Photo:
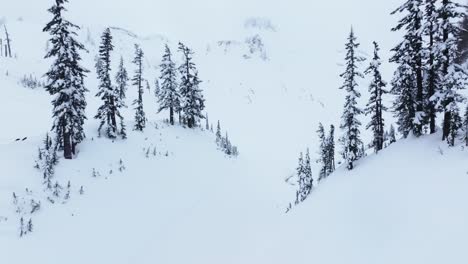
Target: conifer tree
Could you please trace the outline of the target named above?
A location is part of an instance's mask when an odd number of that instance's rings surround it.
[[[370,64],[370,66],[366,69],[365,73],[372,76],[371,85],[370,83],[369,90],[370,96],[369,101],[366,106],[365,113],[367,115],[371,115],[371,120],[366,129],[372,128],[373,134],[373,146],[376,153],[383,149],[384,126],[383,111],[387,110],[382,101],[382,97],[387,91],[385,90],[386,82],[382,80],[380,69],[381,61],[378,53],[380,49],[377,43],[373,41],[374,47],[374,55],[373,59]]]
[[[334,125],[331,125],[329,135],[327,139],[327,152],[326,150],[327,156],[327,175],[329,175],[335,171],[335,141],[334,137],[335,129]]]
[[[117,90],[119,95],[116,104],[117,109],[121,109],[127,107],[125,103],[127,87],[128,87],[128,83],[129,79],[128,74],[124,66],[124,62],[122,57],[121,57],[117,73],[115,78],[117,86]],[[119,119],[120,117],[120,129],[119,133],[123,139],[127,138],[125,122],[123,117],[119,110],[118,115]]]
[[[390,126],[389,137],[390,144],[392,144],[396,142],[396,132],[394,127],[393,124]]]
[[[101,39],[101,44],[99,47],[99,61],[98,76],[100,80],[99,90],[96,96],[101,98],[103,104],[99,107],[95,118],[100,120],[100,124],[98,130],[100,136],[101,130],[106,125],[106,136],[112,139],[116,138],[118,133],[117,128],[117,122],[116,118],[120,115],[117,105],[120,97],[120,91],[112,85],[110,73],[111,71],[111,53],[114,47],[112,43],[112,37],[110,29],[108,27],[103,33]]]
[[[328,166],[328,154],[327,152],[328,148],[328,144],[327,139],[325,135],[325,131],[323,126],[322,123],[319,123],[319,127],[317,131],[318,136],[320,144],[319,147],[319,157],[320,157],[318,161],[320,164],[320,169],[319,178],[318,180],[320,181],[328,176],[328,174],[327,176],[329,164]]]
[[[437,59],[437,48],[440,37],[438,23],[438,17],[436,5],[438,1],[436,0],[425,0],[425,22],[423,26],[423,34],[427,39],[427,43],[425,47],[425,54],[424,59],[426,80],[425,103],[425,110],[427,117],[429,120],[429,131],[431,135],[436,132],[436,113],[437,115],[436,102],[432,98],[440,88],[440,64]]]
[[[303,201],[308,197],[312,190],[313,186],[313,180],[311,167],[310,160],[309,150],[307,150],[305,158],[305,161],[303,158],[303,154],[301,153],[300,152],[299,163],[297,170],[298,184],[298,189],[296,193],[296,202],[294,203],[298,204]]]
[[[183,64],[178,68],[181,75],[180,92],[182,99],[181,109],[184,115],[184,121],[190,129],[196,126],[198,119],[202,119],[205,118],[202,113],[205,107],[202,91],[199,86],[201,82],[198,77],[198,72],[195,65],[192,60],[193,52],[187,47],[183,44],[179,42],[179,46],[178,50],[183,53]]]
[[[463,96],[458,91],[464,88],[467,83],[467,75],[465,71],[456,61],[460,54],[458,47],[458,42],[461,30],[458,23],[460,18],[465,15],[458,10],[459,5],[453,1],[449,0],[443,0],[441,6],[437,11],[440,19],[441,41],[438,48],[438,58],[441,64],[441,85],[442,89],[435,94],[434,98],[439,102],[440,108],[444,112],[443,121],[443,140],[447,139],[449,145],[454,145],[454,140],[453,135],[458,133],[451,129],[458,129],[459,125],[460,116],[457,104],[464,100]]]
[[[216,141],[219,145],[221,142],[222,137],[221,132],[220,121],[218,120],[217,126],[216,137]]]
[[[50,70],[46,73],[48,82],[45,88],[54,98],[52,101],[54,119],[52,129],[56,135],[59,148],[63,149],[65,159],[71,159],[76,152],[76,146],[85,139],[85,135],[83,125],[86,118],[85,111],[86,106],[85,93],[87,90],[84,85],[84,79],[85,75],[88,71],[80,65],[81,57],[78,51],[85,51],[84,46],[76,40],[77,35],[76,31],[80,28],[67,20],[61,15],[66,11],[64,5],[69,0],[55,0],[54,4],[48,11],[53,15],[53,19],[44,27],[43,31],[48,32],[51,36],[49,43],[51,44],[45,58],[53,58],[54,60]]]
[[[169,121],[171,125],[174,125],[175,121],[174,113],[179,111],[180,107],[181,107],[180,96],[178,89],[177,78],[176,80],[177,74],[175,64],[172,59],[172,54],[167,44],[165,47],[165,53],[163,56],[162,62],[160,66],[161,68],[161,77],[162,82],[158,96],[158,101],[160,105],[158,112],[165,110],[169,110]]]
[[[463,140],[465,144],[466,147],[468,147],[468,104],[465,109],[464,117],[463,119],[463,123],[462,125],[464,134],[463,136]]]
[[[347,168],[351,171],[354,167],[354,163],[359,157],[359,150],[361,143],[359,126],[360,127],[361,123],[358,119],[358,115],[362,114],[362,110],[357,105],[357,100],[361,95],[356,89],[358,85],[356,79],[359,78],[363,78],[363,74],[358,71],[358,64],[365,59],[356,54],[359,43],[356,42],[356,38],[352,28],[345,48],[347,52],[345,59],[346,61],[346,69],[344,73],[340,75],[344,80],[344,84],[339,88],[345,90],[347,93],[345,101],[344,111],[342,118],[341,129],[344,130],[344,134],[342,138],[342,142],[344,147],[343,151],[343,155],[347,163]]]
[[[135,123],[134,130],[141,131],[145,128],[146,124],[146,120],[145,113],[143,107],[143,76],[142,78],[143,70],[143,58],[144,54],[141,48],[137,45],[135,45],[135,58],[133,62],[137,68],[134,76],[132,79],[133,85],[137,87],[138,91],[138,98],[132,103],[135,107]]]
[[[159,78],[158,80],[156,77],[155,84],[155,89],[154,94],[157,100],[159,100],[160,90]]]
[[[424,109],[423,70],[422,66],[423,46],[422,32],[423,14],[421,8],[423,5],[423,0],[406,0],[404,4],[391,13],[392,15],[402,13],[406,14],[399,21],[392,31],[397,31],[404,30],[404,34],[403,41],[399,43],[396,47],[391,50],[395,53],[390,60],[399,65],[394,77],[393,83],[393,91],[397,96],[395,104],[395,109],[398,119],[399,129],[406,137],[411,130],[417,136],[422,135],[426,116]]]

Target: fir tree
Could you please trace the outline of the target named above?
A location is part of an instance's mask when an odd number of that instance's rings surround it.
[[[180,86],[180,94],[182,98],[182,102],[181,109],[184,115],[184,121],[190,129],[191,128],[196,127],[198,119],[203,119],[204,117],[202,113],[205,107],[204,103],[205,101],[202,94],[202,91],[199,86],[201,82],[198,77],[198,72],[195,65],[192,60],[193,52],[187,47],[183,44],[179,42],[179,46],[178,50],[183,53],[183,64],[179,67],[179,71],[182,76]]]
[[[217,144],[220,144],[221,142],[222,137],[221,133],[221,129],[220,122],[218,119],[216,134],[216,140]]]
[[[208,113],[207,112],[206,117],[205,121],[206,120],[205,128],[208,132],[210,128],[209,123]]]
[[[135,45],[135,58],[133,62],[137,67],[135,74],[132,80],[134,85],[138,88],[138,97],[133,103],[136,111],[135,116],[135,123],[134,130],[141,131],[145,128],[146,124],[146,120],[145,113],[143,107],[143,76],[142,78],[143,70],[143,57],[144,55],[142,49],[137,45]]]
[[[465,109],[464,117],[462,126],[463,126],[464,135],[463,138],[464,143],[465,141],[465,146],[468,147],[468,104]]]
[[[389,137],[390,144],[392,144],[396,142],[396,132],[394,127],[393,124],[390,126]]]
[[[128,74],[124,66],[124,62],[122,56],[121,58],[118,69],[115,79],[117,84],[117,90],[119,94],[118,101],[117,99],[116,105],[118,109],[125,108],[127,107],[125,103],[126,95],[127,88],[129,79]],[[119,133],[123,139],[127,139],[126,128],[123,116],[121,115],[119,110],[118,115],[119,119],[120,117],[120,129]]]
[[[326,150],[327,156],[327,165],[328,163],[327,170],[327,175],[329,175],[335,171],[335,142],[334,137],[335,129],[334,125],[331,125],[329,135],[327,139],[327,152]]]
[[[362,110],[357,105],[357,100],[361,95],[356,89],[358,85],[356,79],[359,78],[363,78],[363,74],[358,71],[358,64],[365,59],[356,54],[359,45],[356,41],[356,38],[352,29],[351,30],[346,47],[347,54],[345,58],[346,62],[346,69],[344,73],[340,75],[344,80],[344,84],[339,88],[344,90],[347,92],[341,126],[344,131],[342,141],[344,145],[343,155],[346,160],[348,169],[351,170],[354,168],[354,163],[359,157],[359,148],[361,144],[360,133],[359,126],[360,128],[361,123],[358,119],[358,115],[362,114]]]
[[[307,150],[305,158],[305,160],[303,159],[303,155],[304,154],[300,153],[299,164],[297,169],[298,185],[299,190],[298,188],[296,195],[296,204],[298,204],[303,201],[308,197],[312,190],[313,186],[313,180],[311,167],[310,160],[309,150]]]
[[[327,139],[325,135],[325,131],[323,126],[322,123],[319,123],[319,127],[317,131],[318,136],[320,144],[319,147],[319,157],[320,157],[318,161],[320,164],[320,169],[319,178],[318,180],[320,181],[328,176],[327,174],[328,170],[327,171],[328,165],[328,155],[327,150],[328,146]]]
[[[365,113],[367,115],[371,115],[371,120],[366,129],[372,128],[373,134],[373,146],[376,153],[381,150],[382,150],[384,141],[383,139],[384,135],[384,126],[383,111],[387,110],[382,101],[382,97],[387,91],[385,90],[386,82],[382,80],[380,69],[381,61],[378,53],[380,49],[377,43],[373,41],[374,47],[374,55],[373,59],[370,64],[370,66],[366,69],[365,73],[372,76],[372,80],[369,89],[370,96],[369,101],[366,106]]]
[[[451,0],[443,0],[441,7],[437,10],[440,20],[441,38],[441,42],[438,48],[439,52],[439,58],[441,65],[441,88],[434,96],[435,100],[439,102],[440,108],[444,113],[443,120],[443,140],[447,139],[449,145],[453,145],[454,138],[452,136],[458,132],[451,129],[457,129],[460,117],[459,110],[457,104],[464,100],[463,96],[459,93],[459,89],[463,89],[467,81],[467,76],[465,71],[456,61],[460,54],[458,47],[458,42],[461,30],[457,21],[464,15],[458,11],[459,5]]]
[[[71,159],[76,152],[76,146],[85,139],[85,135],[83,125],[86,118],[85,111],[86,106],[85,93],[87,90],[84,86],[84,79],[85,75],[88,71],[79,65],[81,58],[79,51],[85,50],[84,46],[76,40],[78,27],[62,17],[62,13],[66,10],[64,5],[69,0],[55,0],[55,4],[48,10],[53,16],[53,19],[44,27],[43,31],[48,32],[51,36],[49,42],[51,46],[44,58],[53,58],[54,61],[50,69],[47,73],[48,82],[45,88],[54,98],[52,101],[54,119],[52,129],[57,137],[57,141],[59,148],[63,149],[65,159]]]
[[[174,125],[174,114],[180,110],[181,104],[180,99],[180,95],[178,89],[176,70],[175,64],[172,59],[172,54],[167,44],[165,47],[165,53],[163,56],[162,62],[160,66],[161,70],[161,77],[162,82],[158,96],[158,101],[160,105],[158,112],[165,110],[169,110],[169,121],[171,125]]]
[[[422,65],[423,45],[422,32],[423,12],[421,8],[423,5],[423,0],[406,0],[404,4],[391,13],[393,15],[399,13],[404,13],[404,16],[392,30],[395,31],[405,30],[404,34],[403,41],[391,50],[395,53],[390,61],[400,65],[395,73],[393,84],[393,90],[397,95],[397,99],[395,108],[399,121],[400,131],[406,136],[412,130],[416,136],[420,136],[423,132],[422,128],[424,124],[426,117],[424,110],[423,71]]]
[[[96,96],[101,98],[103,104],[98,108],[98,112],[95,117],[95,118],[100,120],[100,124],[98,130],[100,136],[101,130],[106,125],[106,136],[112,139],[117,138],[117,124],[116,117],[120,115],[116,104],[119,100],[120,96],[119,90],[112,85],[110,73],[111,71],[111,62],[110,58],[113,48],[111,31],[108,27],[103,33],[101,39],[101,44],[99,47],[99,57],[100,65],[98,69],[98,76],[100,80],[99,90]]]
[[[437,54],[437,46],[440,36],[438,28],[438,17],[436,5],[438,1],[436,0],[425,0],[425,22],[423,26],[423,34],[427,39],[427,43],[425,49],[424,63],[425,63],[426,86],[425,101],[425,111],[429,121],[429,126],[430,134],[436,133],[436,113],[437,115],[436,103],[432,98],[436,92],[440,89],[440,64],[436,58]]]

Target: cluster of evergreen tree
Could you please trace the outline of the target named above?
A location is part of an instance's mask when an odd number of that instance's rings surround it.
[[[205,107],[205,102],[200,85],[201,81],[198,76],[198,71],[193,60],[193,51],[183,44],[179,43],[178,51],[182,53],[183,56],[181,65],[177,68],[172,58],[172,54],[170,48],[166,45],[161,65],[161,86],[156,87],[158,91],[157,95],[160,106],[158,112],[165,110],[169,110],[169,123],[174,126],[175,113],[179,113],[179,121],[191,128],[198,126],[200,119],[204,119],[203,111]],[[178,81],[178,75],[180,75],[180,79]]]
[[[54,176],[55,171],[55,167],[58,163],[57,147],[56,143],[54,143],[52,138],[47,133],[45,138],[43,142],[43,147],[38,149],[38,156],[36,162],[35,168],[39,169],[42,173],[43,178],[43,182],[47,189],[51,190],[52,186],[52,180]]]
[[[301,151],[299,158],[298,165],[296,172],[298,183],[298,189],[296,192],[296,199],[295,203],[296,205],[302,202],[309,196],[312,191],[313,187],[313,181],[314,183],[311,166],[311,161],[309,151],[309,149],[307,149],[305,157]]]
[[[95,95],[102,99],[102,104],[99,108],[95,118],[100,120],[100,125],[98,129],[99,135],[101,134],[101,129],[105,126],[106,136],[112,139],[116,138],[119,133],[124,138],[126,138],[125,126],[123,118],[119,110],[126,105],[124,103],[127,78],[127,73],[123,66],[123,60],[121,60],[116,78],[117,86],[112,85],[111,76],[111,52],[113,48],[111,31],[108,27],[102,34],[102,41],[99,47],[99,56],[97,66],[97,74],[100,81],[98,93]],[[120,129],[118,129],[117,118],[120,120]]]
[[[391,50],[395,53],[390,61],[397,63],[398,67],[394,75],[391,92],[397,97],[394,103],[394,109],[398,122],[398,129],[405,137],[411,132],[418,137],[427,131],[432,134],[436,132],[436,119],[438,113],[442,113],[443,118],[442,125],[442,138],[447,141],[449,145],[453,146],[462,126],[462,121],[458,104],[465,100],[459,92],[466,85],[467,77],[466,73],[456,59],[460,57],[459,42],[461,32],[460,19],[465,15],[460,10],[461,6],[452,0],[408,0],[391,14],[404,14],[392,31],[404,31],[403,41]]]
[[[335,171],[335,151],[334,132],[335,128],[332,124],[330,127],[330,131],[328,136],[326,136],[324,126],[319,122],[319,127],[317,131],[320,142],[319,150],[319,154],[320,158],[319,157],[318,162],[321,167],[319,175],[319,181],[327,177]]]
[[[228,134],[226,131],[224,138],[222,135],[220,122],[219,120],[217,124],[216,137],[216,142],[218,146],[226,155],[235,157],[239,155],[238,148],[230,142],[230,140],[228,136]],[[208,125],[206,125],[206,126],[208,130]]]

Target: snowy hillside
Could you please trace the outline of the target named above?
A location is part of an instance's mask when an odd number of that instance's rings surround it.
[[[407,263],[467,263],[464,247],[468,244],[468,196],[468,168],[463,165],[468,154],[462,146],[448,147],[440,133],[402,139],[375,155],[370,148],[353,171],[346,170],[336,145],[337,171],[319,183],[319,142],[316,131],[319,123],[337,126],[336,139],[343,134],[339,127],[346,91],[338,89],[343,83],[340,74],[344,71],[345,41],[352,26],[361,45],[356,52],[367,59],[360,67],[365,70],[373,56],[373,41],[378,41],[381,48],[383,78],[389,83],[397,66],[389,63],[390,51],[401,38],[401,32],[390,32],[398,19],[389,15],[402,1],[343,0],[314,3],[307,1],[228,0],[174,1],[134,0],[70,0],[65,17],[80,26],[77,37],[87,49],[80,64],[90,71],[84,80],[87,104],[84,128],[87,137],[78,147],[78,154],[71,160],[60,158],[52,181],[61,185],[56,196],[45,189],[41,172],[34,167],[45,136],[51,127],[51,95],[42,87],[48,80],[44,75],[54,60],[44,58],[50,36],[41,30],[52,17],[46,10],[56,1],[46,0],[18,0],[1,6],[0,25],[7,27],[12,39],[12,58],[0,57],[0,237],[0,262],[15,264],[32,263],[175,263]],[[138,98],[137,87],[129,85],[125,102],[128,107],[121,110],[127,129],[127,140],[98,136],[99,121],[94,118],[102,101],[97,96],[99,82],[95,67],[102,33],[108,27],[112,32],[114,49],[111,54],[111,76],[113,82],[121,56],[130,77],[134,75],[135,43],[143,49],[143,102],[148,122],[143,132],[133,131],[135,110],[131,103]],[[205,129],[205,119],[194,129],[168,123],[169,111],[159,112],[155,91],[165,44],[170,47],[177,66],[183,62],[182,54],[176,50],[181,41],[195,52],[194,59],[200,79],[212,131]],[[289,210],[295,199],[297,185],[294,177],[298,154],[310,148],[314,188],[307,200]],[[238,157],[226,155],[216,142],[216,126],[219,119],[222,131],[240,151]],[[365,106],[368,96],[369,76],[358,82],[362,97],[357,102]],[[31,219],[33,230],[20,238],[21,218],[25,227]],[[362,128],[362,138],[366,145],[372,140],[372,131]],[[384,115],[387,131],[395,119],[389,110]],[[384,103],[390,107],[393,95],[384,96]],[[363,125],[369,122],[370,116],[360,116]]]

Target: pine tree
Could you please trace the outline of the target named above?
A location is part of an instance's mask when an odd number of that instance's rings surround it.
[[[405,13],[404,17],[400,19],[397,25],[391,31],[396,31],[405,30],[404,34],[403,41],[391,50],[395,53],[390,61],[398,64],[399,66],[395,74],[393,82],[393,91],[397,96],[395,107],[399,121],[400,130],[406,137],[411,129],[416,136],[422,135],[423,131],[423,127],[426,117],[424,109],[423,72],[422,64],[423,48],[422,30],[423,14],[421,8],[423,4],[422,0],[405,0],[407,1],[393,12],[392,15],[399,13]]]
[[[305,161],[303,158],[303,154],[301,153],[300,152],[299,163],[297,170],[298,184],[298,189],[296,193],[296,202],[294,203],[298,204],[303,201],[308,197],[311,192],[313,188],[313,180],[311,167],[310,160],[309,150],[307,150],[305,158]]]
[[[463,126],[464,135],[463,138],[464,143],[465,141],[465,146],[468,147],[468,104],[465,109],[464,117],[462,126]]]
[[[328,155],[327,151],[328,145],[327,139],[325,135],[325,131],[323,126],[322,123],[319,123],[319,127],[317,131],[318,136],[320,144],[319,147],[319,157],[320,157],[318,161],[320,164],[320,169],[319,178],[318,180],[320,181],[328,176],[327,174],[328,172],[327,168],[329,167],[328,162]]]
[[[335,171],[335,142],[334,137],[335,129],[334,125],[331,125],[329,135],[327,139],[327,152],[326,150],[327,156],[327,165],[328,163],[327,170],[327,175],[329,175]]]
[[[393,124],[390,126],[389,137],[390,144],[392,144],[396,142],[396,132],[394,127]]]
[[[387,109],[383,104],[382,100],[382,96],[388,92],[385,90],[386,82],[382,80],[380,69],[381,61],[378,53],[380,49],[377,43],[373,41],[374,47],[374,55],[373,59],[370,64],[370,66],[366,69],[365,73],[372,76],[372,80],[369,89],[370,96],[369,101],[366,106],[365,113],[367,115],[371,115],[371,119],[370,123],[366,126],[366,130],[367,129],[371,128],[373,132],[373,146],[376,153],[383,149],[384,126],[383,111],[386,111]]]
[[[71,160],[76,151],[76,146],[85,139],[85,135],[83,125],[86,118],[85,111],[86,106],[85,93],[87,90],[84,86],[84,79],[85,75],[88,71],[80,66],[81,57],[78,52],[86,49],[76,39],[78,27],[62,17],[62,13],[66,10],[64,5],[69,0],[55,0],[55,4],[48,10],[53,16],[53,19],[44,27],[43,31],[48,32],[51,36],[49,42],[51,46],[44,58],[54,58],[53,64],[47,73],[48,83],[45,87],[48,92],[55,97],[52,101],[54,119],[52,129],[57,137],[58,146],[64,151],[64,157]]]
[[[160,66],[161,68],[161,77],[162,82],[158,96],[158,101],[160,105],[158,112],[165,110],[169,110],[169,121],[171,125],[174,125],[174,113],[179,111],[181,106],[180,95],[178,89],[177,78],[176,80],[177,74],[175,64],[172,59],[172,54],[167,44],[165,47],[165,53],[163,56],[162,62]]]
[[[124,62],[122,57],[121,57],[117,73],[115,78],[117,86],[117,90],[119,95],[116,104],[117,109],[125,108],[127,107],[125,103],[126,95],[127,88],[129,79],[128,74],[124,66]],[[125,122],[123,117],[120,113],[120,110],[117,114],[120,120],[120,129],[119,133],[123,139],[127,138]]]
[[[134,130],[141,131],[145,128],[146,124],[146,120],[145,113],[143,107],[143,76],[142,78],[143,70],[143,57],[144,55],[142,49],[137,45],[135,45],[135,58],[133,62],[137,67],[135,74],[132,80],[134,85],[138,88],[138,97],[133,103],[136,111],[135,116],[135,123]]]
[[[429,126],[430,134],[436,133],[436,113],[437,115],[436,103],[432,98],[440,88],[440,63],[436,60],[437,52],[437,46],[440,36],[438,28],[438,17],[436,5],[438,1],[436,0],[425,0],[425,22],[423,26],[423,34],[428,40],[425,49],[425,54],[424,58],[426,81],[425,104],[425,111],[429,121]]]
[[[201,82],[198,77],[198,72],[195,65],[192,61],[193,51],[180,42],[178,50],[183,53],[183,64],[178,68],[181,75],[180,92],[182,99],[181,109],[184,115],[184,120],[188,127],[191,128],[195,127],[197,124],[197,120],[205,118],[202,113],[205,107],[204,103],[205,101],[202,94],[202,91],[199,86]]]
[[[120,115],[116,104],[119,100],[120,96],[120,91],[112,85],[110,73],[111,71],[111,62],[110,58],[113,48],[111,31],[108,27],[103,33],[101,39],[101,44],[99,47],[99,57],[100,65],[97,70],[99,79],[100,79],[99,90],[96,96],[101,98],[103,104],[99,107],[95,118],[100,120],[100,124],[98,130],[100,136],[101,130],[106,125],[106,136],[112,139],[117,138],[117,124],[116,117]]]
[[[208,113],[207,112],[206,117],[205,121],[206,120],[205,128],[208,132],[210,128],[209,123]]]
[[[160,88],[159,79],[156,78],[155,83],[155,87],[154,94],[157,100],[159,100],[160,92],[161,89]]]
[[[220,122],[218,119],[217,127],[216,136],[216,140],[217,144],[220,144],[221,142],[222,137],[221,133],[221,129]]]
[[[467,84],[467,75],[465,71],[456,61],[460,54],[458,47],[458,42],[461,32],[458,21],[464,15],[458,11],[459,5],[450,0],[443,0],[439,9],[437,10],[440,21],[441,39],[438,49],[438,58],[441,64],[441,88],[433,97],[439,102],[440,108],[444,113],[443,122],[443,140],[447,139],[449,145],[453,145],[454,138],[451,136],[458,133],[451,129],[457,129],[460,116],[457,104],[464,100],[463,96],[458,92]]]
[[[345,130],[342,140],[344,146],[343,155],[346,160],[348,169],[351,170],[354,168],[354,163],[359,157],[359,148],[361,144],[360,133],[359,126],[360,128],[361,123],[358,119],[358,115],[362,114],[362,110],[357,105],[357,100],[361,95],[356,89],[358,85],[356,79],[359,78],[363,78],[363,74],[358,71],[358,64],[365,59],[356,54],[359,45],[356,41],[356,38],[352,29],[351,30],[346,47],[347,53],[345,58],[346,62],[346,69],[344,73],[340,75],[344,80],[344,84],[339,88],[346,90],[347,94],[342,118],[341,129]]]

